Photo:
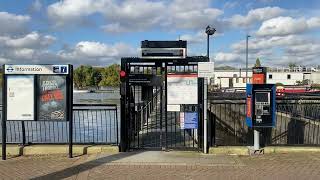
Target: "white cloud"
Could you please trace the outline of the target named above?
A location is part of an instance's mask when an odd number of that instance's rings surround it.
[[[307,20],[304,18],[295,19],[291,17],[280,17],[282,16],[275,18],[263,22],[261,26],[257,32],[257,35],[264,36],[283,36],[293,34],[297,34],[305,32],[312,29],[320,27],[320,18],[314,18],[316,17]]]
[[[99,42],[89,41],[82,41],[78,43],[74,46],[74,47],[68,50],[62,50],[57,54],[61,59],[66,60],[73,63],[74,64],[88,64],[103,65],[118,62],[120,62],[121,57],[130,56],[137,56],[137,52],[134,48],[129,45],[123,43],[107,44]]]
[[[320,17],[313,17],[307,20],[308,27],[312,29],[315,28],[320,28]]]
[[[8,36],[0,36],[0,46],[10,47],[15,48],[43,48],[47,47],[53,43],[55,42],[56,38],[52,36],[48,35],[42,35],[36,32],[32,32],[28,34],[18,38],[12,38]]]
[[[108,1],[104,0],[80,0],[82,1],[76,0],[64,0],[62,1],[56,2],[48,6],[47,12],[48,14],[48,18],[53,22],[56,27],[59,27],[72,24],[76,24],[81,22],[83,17],[90,15],[101,10],[101,8],[105,7],[107,5]],[[108,10],[107,8],[104,10]]]
[[[192,43],[190,44],[195,43],[205,43],[206,41],[206,35],[204,31],[199,31],[195,34],[184,34],[180,36],[181,41],[182,40],[186,40],[188,43],[188,44]]]
[[[223,63],[238,62],[240,63],[243,59],[240,54],[232,53],[228,53],[220,52],[215,55],[214,60],[219,63]]]
[[[0,35],[9,35],[17,33],[20,33],[26,30],[26,25],[30,20],[31,19],[30,16],[25,15],[21,15],[11,14],[7,12],[0,12],[0,22],[1,26],[0,31]]]
[[[110,23],[112,24],[108,24],[101,27],[105,32],[114,33],[121,33],[130,32],[131,30],[130,28],[126,28],[126,27],[120,25],[120,23]]]
[[[237,27],[249,27],[253,25],[258,22],[270,19],[278,16],[284,13],[285,11],[284,9],[277,7],[263,7],[265,8],[261,8],[250,10],[246,16],[240,15],[236,15],[232,16],[229,20],[232,26]]]
[[[277,65],[287,66],[289,62],[296,62],[302,65],[315,65],[319,64],[318,59],[320,55],[320,40],[309,36],[303,35],[289,35],[287,36],[275,36],[257,37],[249,39],[249,62],[254,63],[255,59],[259,57],[264,65],[269,66],[279,66]],[[243,60],[245,59],[246,43],[243,39],[242,41],[235,43],[231,45],[231,52],[229,53],[220,52],[218,57],[216,57],[218,61],[224,62],[224,61],[228,63],[228,59],[232,63],[236,62],[237,57]]]
[[[216,19],[224,12],[214,8],[209,8],[210,2],[209,0],[200,0],[195,3],[191,0],[158,1],[144,0],[126,0],[122,1],[108,0],[84,0],[80,1],[74,0],[65,0],[51,4],[48,8],[48,16],[52,23],[53,22],[56,27],[69,26],[76,24],[83,23],[86,17],[96,13],[105,17],[107,23],[101,28],[107,32],[115,33],[124,32],[142,31],[155,28],[170,29],[178,28],[195,29],[202,28],[208,24],[213,24],[219,21]]]
[[[31,5],[31,10],[35,12],[37,12],[41,10],[42,6],[42,4],[40,0],[34,0],[32,4]]]

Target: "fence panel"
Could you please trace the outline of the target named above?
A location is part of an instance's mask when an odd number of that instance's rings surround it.
[[[320,145],[320,100],[290,100],[277,100],[276,115],[277,121],[275,128],[270,128],[262,129],[261,138],[261,143],[268,145],[313,145],[317,146]],[[211,129],[211,133],[209,137],[209,143],[211,146],[218,145],[243,145],[247,146],[253,144],[253,130],[245,125],[245,100],[222,100],[220,101],[216,100],[210,104],[208,111],[209,113],[209,126]]]
[[[119,126],[117,105],[113,104],[74,104],[73,109],[73,142],[76,144],[118,144],[119,140]],[[68,143],[69,122],[63,121],[7,121],[7,143],[29,144],[33,143],[34,144],[63,144]],[[0,142],[2,138],[0,132]],[[0,131],[2,130],[0,125]]]

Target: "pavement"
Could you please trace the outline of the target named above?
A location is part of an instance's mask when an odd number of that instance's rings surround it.
[[[278,153],[255,156],[224,155],[202,154],[197,152],[175,151],[168,152],[160,151],[135,151],[126,153],[101,153],[85,155],[80,155],[71,159],[62,154],[48,155],[17,156],[11,156],[5,161],[0,161],[0,179],[113,179],[126,179],[130,180],[143,179],[171,179],[178,180],[186,179],[190,180],[195,179],[268,179],[280,180],[285,179],[320,179],[320,153],[313,152],[293,153]]]

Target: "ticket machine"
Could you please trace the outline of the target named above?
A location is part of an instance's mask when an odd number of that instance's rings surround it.
[[[246,89],[246,122],[247,126],[253,129],[254,137],[254,146],[249,148],[250,152],[256,153],[257,152],[263,152],[263,149],[260,148],[260,141],[259,143],[261,128],[270,128],[275,127],[276,123],[276,86],[273,84],[266,84],[266,72],[267,72],[265,67],[254,67],[252,70],[253,75],[252,76],[252,84],[247,84]]]
[[[276,89],[274,84],[247,84],[246,93],[247,94],[246,101],[247,106],[246,111],[246,122],[249,127],[274,127],[275,125],[275,117],[276,93]]]

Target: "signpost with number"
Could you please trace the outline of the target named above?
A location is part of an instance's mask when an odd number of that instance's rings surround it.
[[[3,95],[2,102],[3,106],[2,127],[2,159],[6,160],[6,121],[69,121],[69,157],[72,157],[72,116],[73,94],[73,76],[72,78],[73,69],[72,65],[3,65]]]

